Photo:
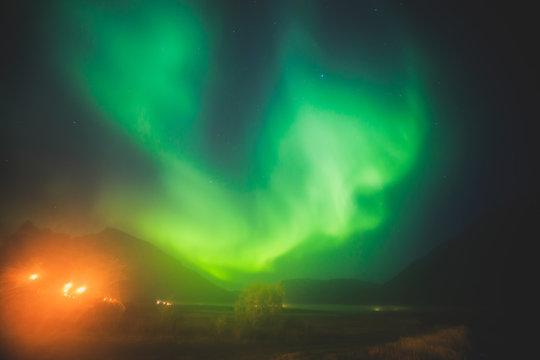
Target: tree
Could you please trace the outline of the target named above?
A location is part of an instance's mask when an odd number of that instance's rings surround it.
[[[283,286],[279,284],[274,285],[261,283],[257,283],[246,286],[239,295],[238,299],[235,305],[235,313],[238,319],[253,326],[265,325],[276,321],[281,313],[282,309],[284,294]]]

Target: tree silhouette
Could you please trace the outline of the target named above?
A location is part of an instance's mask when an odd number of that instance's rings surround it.
[[[282,309],[284,294],[284,290],[281,284],[274,285],[261,283],[257,283],[246,286],[241,292],[235,305],[235,314],[239,320],[254,326],[262,325],[272,323],[277,320]]]

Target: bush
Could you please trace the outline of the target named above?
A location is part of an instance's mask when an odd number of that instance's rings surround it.
[[[244,324],[248,324],[254,327],[276,323],[282,310],[284,294],[284,290],[281,284],[270,285],[270,284],[259,283],[246,286],[240,294],[235,306],[235,314],[238,320]]]

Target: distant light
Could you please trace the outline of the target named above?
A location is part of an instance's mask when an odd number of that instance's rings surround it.
[[[87,289],[85,288],[87,287],[83,286],[79,288],[75,291],[78,293],[82,293]]]
[[[73,287],[72,286],[72,285],[71,283],[67,283],[64,287],[64,292],[67,292],[69,288]]]
[[[160,304],[161,302],[162,301],[158,300],[157,299],[156,304]]]
[[[38,274],[33,274],[29,276],[30,281],[31,280],[34,280],[38,278]]]

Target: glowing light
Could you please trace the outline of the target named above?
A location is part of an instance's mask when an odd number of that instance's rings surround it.
[[[39,277],[38,274],[33,274],[29,276],[29,278],[30,280],[34,280],[38,278]]]
[[[72,286],[72,284],[71,283],[67,283],[64,287],[64,292],[67,292]]]
[[[339,246],[387,223],[395,209],[389,198],[389,191],[409,176],[422,153],[428,121],[429,110],[421,76],[422,60],[411,48],[396,55],[388,76],[379,76],[381,64],[362,53],[354,54],[358,61],[353,67],[335,66],[336,59],[321,53],[313,33],[294,24],[284,28],[279,42],[276,71],[269,83],[275,84],[261,105],[267,110],[251,119],[257,132],[247,134],[245,142],[247,175],[239,173],[230,178],[210,162],[206,128],[211,129],[207,92],[212,93],[211,45],[215,42],[206,37],[212,33],[194,11],[179,5],[160,5],[150,2],[131,7],[127,14],[107,5],[94,6],[92,2],[65,2],[66,19],[80,25],[73,32],[59,57],[75,85],[102,113],[101,119],[136,145],[147,157],[156,173],[155,186],[142,186],[137,183],[105,182],[94,210],[108,224],[150,241],[219,278],[226,279],[241,273],[273,270],[277,259],[302,247],[321,251]],[[247,183],[235,183],[234,178],[250,178]]]
[[[86,289],[86,287],[84,286],[80,287],[75,291],[78,293],[83,293]]]

